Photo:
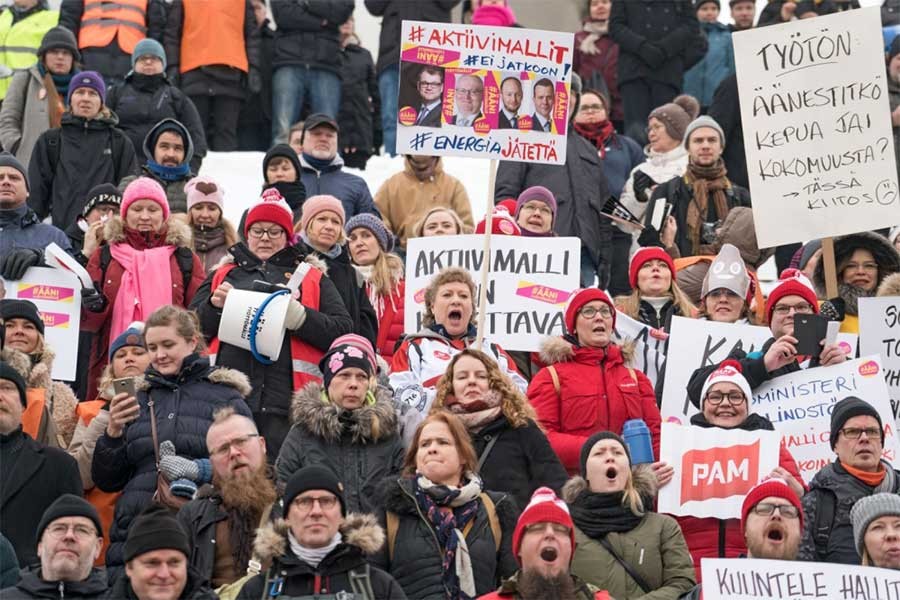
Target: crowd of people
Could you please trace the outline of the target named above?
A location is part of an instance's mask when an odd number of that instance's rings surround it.
[[[755,389],[780,375],[841,364],[850,358],[839,344],[824,343],[814,355],[799,354],[794,318],[816,313],[858,334],[859,298],[900,295],[900,230],[863,232],[834,239],[839,296],[828,298],[821,240],[770,249],[757,247],[745,161],[731,35],[736,31],[857,8],[851,0],[769,0],[755,24],[755,0],[729,0],[732,25],[722,24],[720,0],[588,0],[575,41],[565,165],[502,161],[496,174],[491,233],[537,238],[576,237],[581,240],[580,285],[563,308],[563,333],[540,340],[540,352],[519,352],[477,335],[478,288],[471,272],[454,266],[436,272],[425,289],[421,331],[405,328],[405,261],[409,239],[486,232],[461,180],[446,172],[440,156],[409,155],[377,191],[352,172],[377,153],[395,154],[401,21],[448,22],[461,5],[467,23],[522,28],[511,0],[366,0],[365,8],[383,22],[376,62],[355,35],[351,0],[117,0],[63,0],[58,12],[41,0],[15,0],[0,16],[0,101],[0,277],[19,281],[35,266],[49,266],[46,248],[54,242],[85,268],[93,284],[82,289],[79,348],[52,347],[38,306],[26,299],[0,298],[0,597],[166,600],[344,597],[400,600],[701,598],[703,558],[802,560],[900,569],[900,473],[882,457],[888,424],[866,398],[843,396],[829,409],[832,461],[806,482],[784,443],[777,464],[744,498],[739,518],[673,516],[657,512],[657,497],[679,468],[660,459],[664,377],[637,368],[634,343],[616,324],[628,317],[667,340],[675,317],[768,328],[772,336],[756,351],[735,348],[724,362],[696,369],[680,394],[696,408],[689,427],[753,432],[777,429],[750,405]],[[230,197],[221,182],[200,173],[207,151],[263,150],[263,187],[236,224],[223,216]],[[283,336],[267,351],[229,336],[229,310],[253,292],[282,302]],[[423,102],[417,125],[428,127],[443,99],[443,85],[426,66],[413,80]],[[895,140],[900,140],[900,37],[885,54]],[[523,90],[512,81],[501,85],[502,119],[515,128]],[[638,419],[647,428],[649,461],[624,438],[625,424]],[[71,352],[78,372],[72,383],[53,379],[54,360]],[[765,295],[756,270],[774,255],[780,277]],[[607,217],[606,197],[628,209],[643,226]],[[474,117],[484,90],[471,89],[465,96]],[[887,0],[882,19],[892,26],[900,7]],[[533,125],[542,128],[538,80]]]

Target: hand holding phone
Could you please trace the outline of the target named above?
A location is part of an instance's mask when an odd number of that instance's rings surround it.
[[[126,377],[124,378],[118,378],[113,380],[113,385],[116,395],[126,393],[130,396],[136,396],[134,378],[132,377]]]
[[[126,391],[115,395],[110,402],[109,412],[110,418],[106,432],[108,436],[115,438],[121,437],[124,432],[125,427],[131,422],[138,418],[140,411],[139,403],[134,395],[129,395]]]
[[[828,321],[822,316],[815,314],[794,314],[794,336],[797,340],[796,350],[798,354],[809,356],[818,356],[822,350],[822,342],[826,337],[828,325]]]

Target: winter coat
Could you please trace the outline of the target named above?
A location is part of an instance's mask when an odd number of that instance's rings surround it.
[[[130,139],[136,153],[143,152],[143,156],[149,159],[153,158],[152,147],[147,155],[146,142],[148,135],[155,125],[167,118],[176,120],[186,128],[191,138],[192,156],[187,159],[193,171],[198,171],[208,149],[203,125],[198,112],[191,99],[177,87],[171,84],[164,74],[148,76],[132,71],[125,78],[124,83],[112,87],[107,94],[106,105],[119,116],[119,127]],[[183,212],[187,209],[178,210],[174,205],[170,207],[175,212]]]
[[[708,107],[712,103],[714,92],[722,80],[731,75],[735,74],[734,53],[731,29],[726,25],[717,21],[713,23],[703,22],[699,24],[700,28],[707,40],[708,49],[704,57],[684,74],[684,82],[683,91],[697,99],[702,107]]]
[[[608,33],[602,34],[594,41],[592,50],[596,53],[589,53],[584,50],[586,40],[590,34],[589,27],[598,23],[585,22],[582,30],[575,32],[574,45],[573,68],[581,77],[584,89],[592,89],[606,93],[610,99],[611,107],[609,114],[609,119],[615,122],[624,120],[624,114],[621,94],[618,85],[618,63],[620,51],[618,46]]]
[[[36,65],[27,69],[15,72],[5,97],[0,106],[0,146],[13,154],[27,168],[35,145],[40,135],[50,128],[49,115],[49,104],[43,77]]]
[[[42,222],[35,212],[26,205],[13,209],[0,209],[0,260],[14,249],[27,248],[43,250],[51,243],[55,243],[65,250],[71,251],[71,243],[67,235],[59,228]]]
[[[685,316],[692,318],[693,315],[682,315],[680,310],[671,299],[669,300],[658,310],[648,302],[642,299],[639,302],[638,314],[629,316],[653,329],[661,329],[667,331],[671,331],[671,321],[673,316]],[[617,307],[618,311],[622,309]]]
[[[341,107],[337,118],[340,128],[338,147],[342,153],[345,149],[356,148],[356,154],[368,157],[377,153],[382,141],[381,108],[380,94],[371,53],[360,45],[358,40],[345,45],[340,52],[341,94]]]
[[[353,0],[315,0],[299,3],[292,0],[273,0],[271,4],[272,14],[277,27],[274,45],[273,70],[283,66],[296,66],[308,69],[319,69],[332,72],[340,76],[341,56],[340,38],[338,29],[352,14],[354,6]]]
[[[465,186],[456,178],[445,172],[442,159],[438,160],[432,176],[426,181],[421,181],[416,177],[408,160],[404,157],[404,170],[392,176],[385,181],[376,193],[375,202],[387,226],[397,236],[400,248],[405,248],[409,237],[414,236],[413,229],[417,222],[431,209],[440,206],[451,208],[456,212],[465,225],[474,227],[470,202]]]
[[[850,474],[839,461],[835,460],[815,474],[809,485],[809,490],[802,498],[804,525],[797,560],[859,565],[862,560],[857,552],[850,512],[858,500],[876,493],[876,488],[868,485]],[[815,530],[818,525],[817,514],[822,508],[825,494],[833,494],[834,512],[830,523],[819,518],[829,531],[828,541],[823,554],[818,552],[814,537]],[[900,493],[900,472],[894,470],[894,488],[885,491],[895,494]],[[885,464],[885,468],[891,468],[889,464]]]
[[[73,582],[55,581],[46,581],[41,577],[41,566],[35,566],[21,571],[21,578],[14,587],[0,590],[0,596],[5,600],[30,600],[45,599],[52,600],[56,599],[77,600],[97,600],[102,599],[108,588],[107,575],[105,570],[93,567],[85,580]]]
[[[900,105],[900,83],[896,82],[890,76],[886,76],[887,82],[889,105],[892,114]],[[895,149],[900,147],[900,126],[892,126]],[[900,176],[900,152],[896,156],[896,161],[898,176]],[[2,112],[0,112],[0,124],[2,124]],[[900,11],[900,6],[894,9]]]
[[[520,508],[524,509],[528,504],[534,491],[543,486],[549,487],[558,493],[566,482],[567,474],[544,433],[534,421],[529,420],[527,426],[513,427],[506,416],[502,415],[479,430],[469,432],[477,455],[482,463],[479,470],[485,489],[509,493]],[[490,452],[485,455],[486,447],[493,441]]]
[[[579,471],[581,447],[590,436],[599,431],[611,431],[621,435],[623,424],[629,419],[644,419],[652,435],[654,457],[659,455],[661,417],[651,382],[644,373],[626,366],[632,359],[630,347],[620,347],[611,343],[605,348],[578,346],[572,337],[547,339],[542,345],[540,355],[542,363],[548,366],[540,370],[531,381],[527,395],[538,416],[539,421],[546,431],[551,445],[565,468],[573,475]],[[555,388],[549,365],[555,368],[560,384],[559,392]]]
[[[503,581],[501,587],[497,590],[488,594],[479,597],[478,600],[528,600],[519,595],[519,589],[518,578],[521,572],[520,571],[511,577]],[[571,575],[575,594],[572,600],[610,600],[611,598],[605,590],[597,590],[596,587],[587,583],[575,576]]]
[[[693,190],[686,182],[684,176],[679,176],[659,185],[652,194],[648,207],[648,212],[652,214],[653,207],[657,201],[664,200],[673,206],[671,215],[676,219],[678,228],[675,238],[675,245],[682,257],[692,256],[699,253],[699,249],[693,249],[687,226],[689,207],[693,200]],[[727,205],[729,209],[739,206],[751,207],[751,201],[749,191],[745,188],[732,184],[731,188],[725,191]],[[710,197],[705,221],[709,223],[720,222],[724,220],[727,215],[717,215],[714,203]],[[701,245],[703,244],[701,235]]]
[[[69,493],[82,496],[82,486],[75,460],[60,449],[47,447],[36,442],[19,428],[7,435],[0,434],[0,464],[4,464],[3,475],[0,479],[0,533],[8,539],[15,550],[19,565],[24,568],[37,561],[36,529],[46,509],[63,494]]]
[[[316,195],[331,195],[340,199],[344,207],[346,221],[358,214],[365,213],[372,213],[380,217],[379,212],[374,203],[365,180],[357,175],[343,171],[344,161],[338,154],[333,158],[330,164],[320,171],[309,165],[301,154],[299,158],[301,165],[301,180],[306,190],[307,198]]]
[[[370,564],[372,555],[383,546],[385,534],[372,515],[350,513],[345,519],[340,529],[342,540],[315,568],[296,557],[290,549],[288,538],[289,525],[281,519],[258,530],[254,549],[264,564],[271,562],[272,566],[267,573],[262,573],[249,580],[243,587],[238,596],[238,600],[257,600],[270,597],[265,594],[266,581],[277,576],[283,578],[283,586],[279,588],[284,596],[292,598],[313,598],[342,597],[345,593],[349,597],[370,600],[407,600],[397,581],[385,571]],[[353,593],[352,577],[367,572],[374,598]]]
[[[682,176],[685,172],[688,162],[688,154],[683,145],[679,145],[674,149],[664,153],[654,152],[648,145],[644,150],[646,160],[633,169],[627,179],[619,197],[620,202],[634,214],[641,221],[647,209],[649,196],[644,195],[638,196],[634,186],[634,178],[637,171],[647,174],[657,184],[661,184],[673,178]],[[633,234],[632,229],[619,228]]]
[[[347,511],[374,513],[378,507],[375,503],[377,484],[386,478],[398,476],[403,467],[404,447],[399,435],[397,419],[389,389],[376,388],[374,404],[368,403],[352,411],[346,411],[328,399],[326,390],[319,384],[310,384],[293,395],[291,410],[292,427],[282,446],[276,462],[277,479],[280,485],[285,485],[292,475],[300,469],[312,465],[326,466],[337,475],[343,486]]]
[[[373,307],[377,313],[381,310],[381,315],[378,320],[377,340],[375,346],[375,350],[386,362],[390,363],[398,343],[404,334],[405,280],[400,278],[389,297],[378,296]],[[366,282],[366,291],[370,298],[370,283]]]
[[[265,365],[253,358],[250,351],[227,343],[220,344],[215,363],[244,371],[249,379],[253,390],[247,400],[262,435],[266,438],[269,460],[274,460],[289,429],[290,398],[293,391],[292,360],[290,346],[290,335],[294,335],[324,353],[336,338],[351,331],[352,321],[334,284],[329,278],[322,276],[320,283],[320,301],[318,311],[307,307],[305,321],[298,329],[285,336],[278,360],[273,365]],[[229,248],[230,256],[226,258],[221,268],[229,264],[235,264],[224,280],[240,290],[252,290],[254,281],[259,280],[274,284],[285,284],[301,262],[305,261],[324,271],[324,263],[297,246],[288,246],[264,261],[255,256],[244,243],[240,242]],[[212,271],[199,289],[190,308],[198,313],[202,332],[208,340],[217,337],[223,311],[209,303],[212,293],[211,284],[216,272]]]
[[[451,23],[451,10],[459,4],[461,0],[417,0],[413,3],[406,0],[365,0],[365,5],[370,14],[375,17],[382,17],[379,44],[378,58],[376,69],[379,74],[386,68],[397,65],[400,59],[401,37],[401,24],[403,20],[447,23]]]
[[[179,266],[178,252],[186,252],[178,248],[191,249],[190,229],[180,221],[170,218],[166,224],[165,237],[149,237],[127,229],[122,218],[115,216],[108,220],[104,228],[104,238],[108,244],[127,243],[141,251],[166,245],[176,246],[176,250],[169,259],[172,285],[171,304],[186,308],[202,283],[205,273],[199,259],[191,252],[192,266],[185,290],[185,275]],[[112,255],[105,271],[101,267],[101,258],[104,252],[111,252],[101,246],[96,249],[90,258],[87,268],[96,289],[106,298],[107,304],[102,312],[81,311],[81,330],[94,333],[89,369],[88,398],[97,397],[97,384],[103,368],[107,363],[112,312],[125,270]],[[158,307],[143,307],[143,313],[147,316]]]
[[[692,2],[688,0],[631,0],[612,4],[609,24],[609,35],[620,47],[618,66],[618,82],[620,86],[635,80],[648,80],[666,84],[681,90],[683,73],[706,53],[706,42],[700,32]],[[666,56],[663,64],[649,64],[642,55],[645,49],[644,44],[652,44]]]
[[[614,557],[596,540],[575,527],[575,546],[570,571],[588,583],[608,591],[611,597],[621,600],[644,598],[659,600],[675,600],[695,586],[694,571],[687,545],[677,522],[672,517],[648,510],[637,526],[626,532],[610,532],[606,538],[617,554],[641,576],[651,589],[651,593],[645,593]],[[656,477],[648,467],[633,470],[634,485],[643,498],[653,498],[656,492]],[[563,498],[569,504],[574,503],[579,494],[589,488],[586,480],[577,475],[564,485]]]
[[[216,410],[230,405],[239,414],[250,417],[251,413],[242,399],[250,393],[249,382],[244,374],[236,370],[210,366],[208,358],[193,354],[186,357],[177,376],[168,377],[160,374],[151,366],[137,385],[140,416],[127,426],[122,436],[115,439],[104,433],[96,442],[91,472],[95,485],[105,492],[123,492],[116,505],[114,522],[109,532],[110,542],[106,557],[111,582],[124,564],[124,544],[129,526],[134,518],[148,506],[157,487],[157,467],[151,431],[148,401],[152,398],[156,417],[159,443],[170,441],[175,445],[177,455],[189,459],[207,458],[206,433],[211,424]]]
[[[70,226],[80,214],[91,188],[101,183],[117,184],[123,177],[137,172],[135,151],[128,137],[117,128],[118,118],[114,112],[104,109],[97,118],[89,120],[75,116],[69,112],[63,114],[60,128],[45,131],[37,140],[29,163],[28,174],[30,189],[28,204],[42,220],[49,215],[53,224],[63,230]]]
[[[19,570],[18,561],[13,546],[5,536],[0,533],[0,590],[13,586],[19,581]]]
[[[193,249],[204,266],[204,271],[208,274],[214,271],[216,266],[228,255],[228,248],[239,240],[232,224],[228,224],[227,228],[221,224],[211,228],[203,226],[194,226],[192,229],[194,245]]]
[[[218,600],[218,595],[208,587],[206,581],[199,575],[188,568],[187,573],[187,581],[181,594],[177,600]],[[138,600],[137,596],[132,589],[129,578],[123,573],[120,578],[119,576],[110,587],[103,600]]]
[[[380,510],[379,520],[382,524],[386,522],[385,510],[393,513],[399,517],[392,558],[386,542],[372,560],[372,564],[390,573],[398,582],[408,597],[420,600],[444,600],[447,593],[442,581],[442,552],[432,525],[418,506],[415,497],[414,482],[408,478],[386,480],[380,488]],[[502,533],[499,550],[482,499],[478,499],[479,506],[466,540],[469,549],[477,597],[496,589],[502,579],[513,575],[517,568],[512,548],[512,537],[519,513],[511,495],[487,491],[493,501]]]
[[[63,448],[62,439],[58,434],[58,428],[51,412],[51,404],[45,401],[40,416],[33,414],[36,410],[29,413],[27,421],[23,419],[23,430],[39,444],[55,448]],[[26,386],[32,370],[32,356],[8,347],[0,350],[0,360],[7,362],[26,382]],[[64,411],[59,411],[62,418]],[[37,417],[37,423],[33,422]]]
[[[560,236],[576,236],[582,239],[582,252],[589,252],[594,262],[603,266],[608,274],[610,268],[609,259],[612,232],[609,219],[600,215],[609,193],[609,186],[597,152],[593,145],[579,135],[568,135],[567,139],[566,161],[564,165],[552,165],[536,163],[501,161],[497,170],[494,197],[495,202],[508,198],[517,198],[522,191],[534,185],[540,185],[549,189],[555,196],[558,206],[554,232]],[[600,288],[606,287],[605,277],[600,277]]]
[[[725,135],[725,145],[722,156],[727,170],[727,175],[730,181],[745,188],[749,188],[749,181],[740,108],[740,102],[737,85],[737,78],[735,74],[731,74],[723,79],[715,90],[712,101],[707,112],[722,128]],[[900,89],[898,89],[898,103],[900,103]]]
[[[610,195],[620,197],[634,169],[645,161],[645,155],[638,143],[629,137],[623,135],[615,134],[605,148],[605,156],[599,159],[606,176]]]

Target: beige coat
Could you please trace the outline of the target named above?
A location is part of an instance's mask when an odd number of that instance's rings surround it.
[[[13,152],[18,160],[27,168],[35,145],[41,134],[50,128],[47,95],[43,81],[36,65],[26,70],[19,71],[14,75],[6,96],[3,100],[0,112],[0,144],[8,151]]]

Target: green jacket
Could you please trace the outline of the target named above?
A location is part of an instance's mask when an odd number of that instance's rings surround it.
[[[624,533],[610,533],[607,537],[613,548],[646,582],[653,591],[646,594],[613,556],[595,539],[589,537],[576,527],[575,532],[577,546],[572,561],[571,572],[588,583],[608,591],[610,595],[618,600],[676,600],[683,594],[691,590],[696,583],[693,563],[680,528],[672,517],[648,511],[641,522],[632,530]],[[587,485],[582,477],[575,477],[568,482],[563,490],[563,498],[570,504]],[[640,469],[634,473],[635,484],[639,492],[648,485],[653,471],[644,472]],[[655,485],[648,496],[655,496]]]

